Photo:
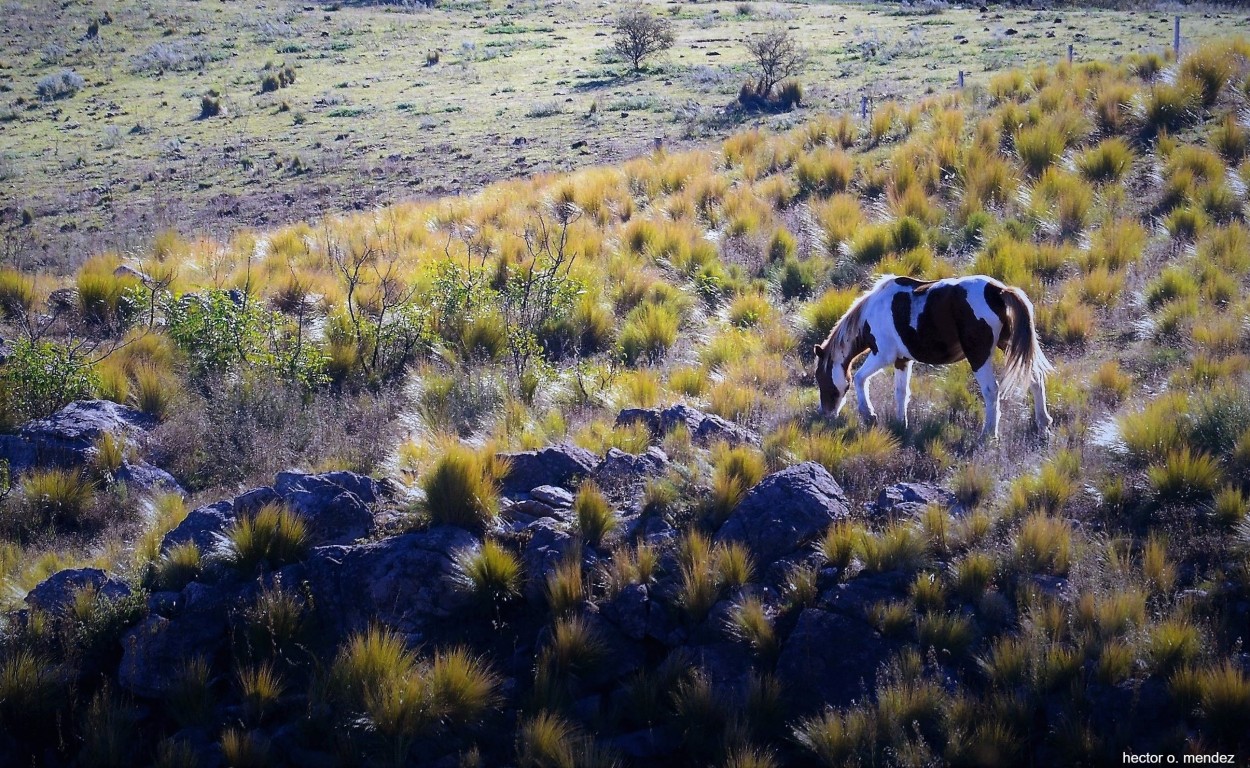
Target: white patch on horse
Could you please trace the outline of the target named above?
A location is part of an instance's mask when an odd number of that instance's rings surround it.
[[[919,294],[912,292],[910,296],[911,304],[910,327],[916,331],[919,327],[919,319],[925,306],[928,296],[927,292]]]
[[[993,343],[996,344],[1003,329],[1002,319],[990,308],[986,299],[986,291],[988,284],[988,279],[977,279],[975,284],[966,287],[967,300],[975,316],[988,324],[993,333]]]

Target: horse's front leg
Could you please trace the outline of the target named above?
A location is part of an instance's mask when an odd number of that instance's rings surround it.
[[[905,430],[908,424],[908,418],[907,414],[910,397],[910,384],[912,369],[912,361],[895,361],[895,399],[897,419]]]
[[[999,412],[999,387],[996,374],[993,370],[992,359],[986,361],[980,369],[975,370],[975,377],[980,387],[985,404],[986,419],[981,436],[982,441],[998,440]]]
[[[856,391],[861,421],[868,425],[876,424],[876,414],[871,402],[868,384],[871,378],[881,371],[887,363],[883,358],[876,353],[871,353],[866,359],[854,376],[854,383]]]

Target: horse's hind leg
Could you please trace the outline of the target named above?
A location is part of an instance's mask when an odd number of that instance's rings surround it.
[[[1044,382],[1035,378],[1031,384],[1030,388],[1033,400],[1035,420],[1039,432],[1044,435],[1048,434],[1053,421],[1047,409],[1046,396]]]
[[[986,360],[980,368],[974,371],[975,377],[980,387],[985,404],[985,422],[981,437],[983,441],[996,440],[998,436],[999,412],[999,387],[996,375],[993,369],[992,360]]]
[[[912,369],[912,360],[895,362],[895,398],[897,417],[903,428],[907,428],[908,420],[907,413],[910,396],[910,384]]]

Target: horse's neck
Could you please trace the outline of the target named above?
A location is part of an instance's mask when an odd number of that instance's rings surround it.
[[[847,369],[853,361],[869,348],[868,334],[864,332],[868,326],[861,315],[857,328],[848,330],[847,337],[848,341],[841,345],[841,365]]]

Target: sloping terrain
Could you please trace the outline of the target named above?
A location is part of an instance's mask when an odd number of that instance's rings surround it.
[[[983,87],[879,105],[870,120],[822,113],[785,132],[743,131],[708,149],[656,153],[613,166],[500,183],[475,196],[410,203],[214,240],[164,236],[140,258],[98,254],[69,279],[5,269],[0,275],[5,481],[3,570],[13,598],[0,660],[1,751],[17,760],[189,764],[744,765],[1102,764],[1128,752],[1245,754],[1250,691],[1243,645],[1250,619],[1250,344],[1247,97],[1250,45],[1239,39],[1194,50],[1177,63],[1155,55],[1001,72]],[[877,272],[929,277],[984,272],[1028,291],[1054,372],[1046,382],[1056,428],[1048,439],[1032,429],[1027,402],[1007,400],[999,442],[978,443],[983,409],[965,365],[917,371],[910,425],[818,416],[808,353]]]
[[[999,69],[1058,61],[1072,43],[1080,60],[1171,47],[1171,15],[1076,9],[1048,13],[1006,8],[983,14],[974,8],[900,12],[898,5],[748,2],[655,3],[650,6],[673,22],[677,44],[636,76],[610,50],[609,30],[619,6],[611,3],[468,0],[421,6],[288,2],[65,3],[19,0],[0,7],[0,211],[7,258],[58,271],[71,270],[99,249],[142,250],[161,230],[215,234],[242,226],[273,226],[337,211],[370,209],[381,203],[479,191],[486,182],[621,160],[647,150],[655,136],[687,148],[757,123],[792,124],[817,112],[858,109],[860,97],[908,98],[953,87],[960,68],[968,72],[968,85],[983,84]],[[727,110],[749,70],[744,38],[778,26],[799,30],[812,58],[805,77],[807,109],[772,120]],[[1183,11],[1186,46],[1232,32],[1248,22],[1240,15]],[[56,86],[65,72],[82,80],[73,89]]]

